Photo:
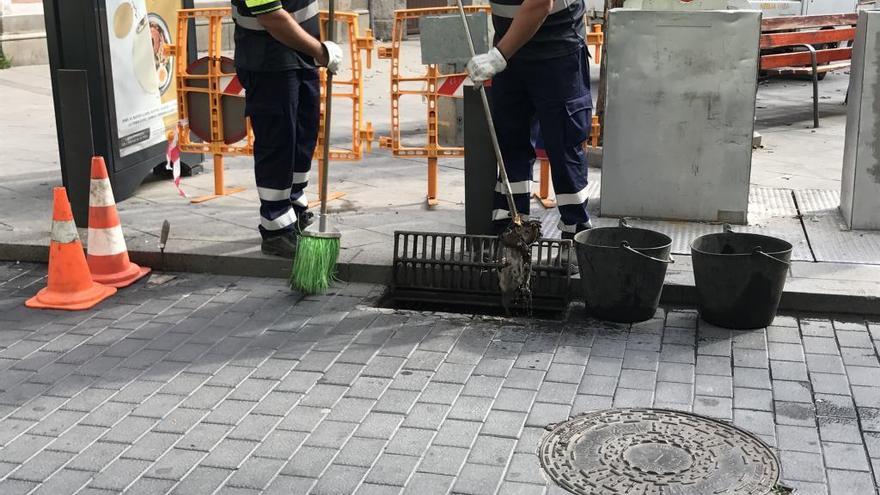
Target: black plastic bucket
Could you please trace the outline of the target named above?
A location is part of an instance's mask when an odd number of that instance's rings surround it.
[[[766,327],[771,324],[776,315],[790,265],[792,245],[784,240],[764,235],[732,232],[727,225],[724,233],[704,235],[694,240],[691,245],[693,267],[701,317],[708,322],[721,327],[737,329],[750,329]]]
[[[673,262],[670,258],[671,240],[668,236],[651,230],[629,227],[622,219],[620,227],[596,228],[578,233],[575,237],[575,243],[587,312],[591,316],[609,321],[627,323],[643,321],[654,317],[659,303],[668,264]]]

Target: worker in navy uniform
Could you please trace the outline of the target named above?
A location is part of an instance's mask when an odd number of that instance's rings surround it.
[[[495,30],[494,46],[488,53],[480,54],[469,61],[467,68],[470,77],[476,84],[492,79],[492,108],[496,131],[518,211],[526,216],[529,211],[536,138],[540,139],[551,164],[551,174],[561,219],[559,225],[563,238],[570,239],[578,232],[591,227],[587,206],[587,164],[583,146],[590,127],[592,106],[584,21],[585,7],[583,0],[491,0],[492,20]],[[500,231],[510,222],[510,214],[500,181],[495,192],[493,219]]]
[[[261,204],[259,229],[263,237],[262,251],[267,254],[292,258],[295,254],[299,232],[312,220],[305,192],[317,138],[320,110],[320,84],[318,66],[324,66],[335,74],[342,61],[342,49],[332,42],[320,42],[319,8],[317,0],[232,0],[232,13],[235,24],[235,64],[239,79],[246,92],[246,114],[250,119],[254,134],[254,156],[256,183]]]

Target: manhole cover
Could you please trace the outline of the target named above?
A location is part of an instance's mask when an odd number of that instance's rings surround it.
[[[596,412],[574,418],[557,426],[541,445],[540,454],[542,465],[554,481],[575,494],[588,495],[633,494],[680,495],[767,495],[777,482],[779,471],[777,460],[767,446],[751,434],[721,422],[691,414],[655,409],[614,409]]]

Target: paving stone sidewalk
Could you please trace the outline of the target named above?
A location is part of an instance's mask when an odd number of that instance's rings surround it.
[[[574,316],[566,322],[511,320],[379,310],[371,306],[382,287],[345,284],[326,296],[302,298],[290,292],[280,280],[158,273],[92,311],[73,313],[31,311],[22,302],[44,284],[45,266],[5,264],[0,265],[0,494],[259,494],[565,494],[542,475],[536,451],[547,425],[581,413],[609,407],[650,406],[690,411],[730,421],[755,433],[779,451],[785,481],[804,494],[862,495],[876,493],[876,474],[880,468],[880,366],[875,346],[880,339],[880,323],[861,320],[781,317],[765,331],[732,332],[699,322],[692,310],[660,311],[655,319],[634,326],[606,324]]]

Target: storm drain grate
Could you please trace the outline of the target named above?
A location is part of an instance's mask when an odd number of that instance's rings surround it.
[[[499,258],[499,240],[497,236],[488,236],[397,231],[394,235],[394,249],[393,270],[390,298],[392,304],[418,303],[451,306],[501,308],[501,292],[499,286],[499,272],[502,266]],[[573,258],[571,242],[557,239],[540,239],[530,247],[532,259],[530,284],[532,297],[531,308],[519,308],[540,311],[560,312],[567,308],[571,294],[569,265]]]
[[[540,456],[544,469],[554,481],[571,492],[580,495],[647,494],[706,495],[763,495],[771,493],[778,480],[779,468],[776,458],[764,443],[749,433],[724,423],[692,414],[656,409],[613,409],[586,414],[557,425],[541,445]]]

